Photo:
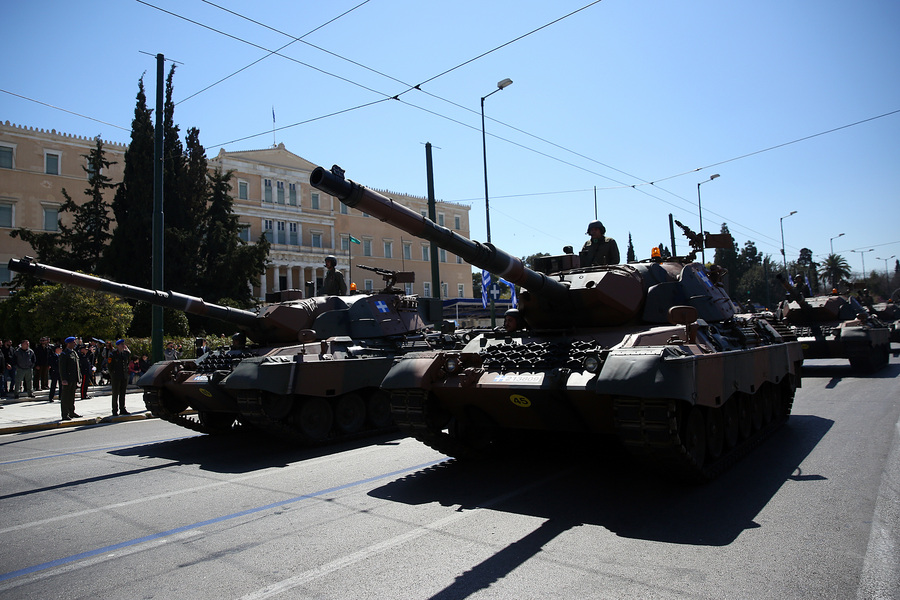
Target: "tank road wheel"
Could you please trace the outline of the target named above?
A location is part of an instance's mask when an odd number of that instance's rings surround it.
[[[719,408],[706,408],[705,411],[707,451],[711,461],[717,460],[722,454],[725,442],[725,427],[724,410],[722,406]]]
[[[348,393],[341,396],[335,401],[334,410],[334,420],[337,430],[344,434],[351,434],[360,431],[364,426],[366,419],[366,406],[361,396],[356,393]]]
[[[751,435],[753,431],[753,423],[751,405],[751,398],[745,394],[739,392],[734,399],[738,402],[738,421],[740,436],[741,439],[748,439]]]
[[[730,449],[736,446],[740,437],[740,426],[739,403],[738,398],[734,397],[724,403],[721,410],[723,416],[724,436],[725,445]]]
[[[371,394],[366,401],[366,417],[369,424],[373,429],[383,429],[389,427],[393,421],[391,411],[390,395],[379,389]]]
[[[762,398],[762,407],[763,427],[769,424],[776,418],[775,415],[777,400],[777,391],[771,384],[765,383],[760,391]]]
[[[200,422],[207,430],[208,434],[219,435],[233,432],[233,427],[237,417],[235,413],[228,413],[204,411],[198,411],[198,417]]]
[[[702,412],[695,406],[690,408],[682,428],[683,429],[682,444],[685,451],[690,459],[698,469],[702,467],[704,462],[706,450],[706,427]]]
[[[326,439],[332,428],[334,417],[331,406],[327,399],[318,397],[309,397],[301,399],[291,416],[292,421],[299,433],[312,442],[317,442]]]
[[[752,427],[754,432],[761,430],[764,424],[764,414],[765,410],[764,401],[764,392],[761,390],[749,397],[750,404]]]

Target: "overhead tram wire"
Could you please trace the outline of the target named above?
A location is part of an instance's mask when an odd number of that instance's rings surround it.
[[[290,37],[292,41],[250,63],[226,76],[177,102],[176,105],[180,104],[210,89],[279,52],[296,42],[301,42],[326,52],[330,52],[301,39],[319,30],[345,16],[351,12],[371,1],[372,0],[366,0],[307,32],[299,37],[295,37],[221,6],[207,0],[201,0],[214,7],[286,36]]]
[[[671,206],[684,209],[653,194],[638,188],[650,185],[679,199],[688,205],[692,205],[692,201],[657,185],[659,182],[685,175],[782,147],[872,120],[900,112],[898,110],[824,132],[729,159],[703,167],[698,168],[661,179],[646,181],[596,160],[497,120],[490,119],[502,125],[570,153],[639,180],[639,184],[627,184],[526,146],[492,134],[496,138],[502,140],[551,159],[598,176],[619,184],[623,187],[630,187],[653,198]],[[416,90],[455,106],[474,112],[470,109],[421,89],[421,86],[489,54],[509,45],[598,3],[603,0],[596,0],[587,5],[518,37],[442,72],[414,86],[399,80],[388,75],[314,45],[303,42],[322,51],[407,86],[408,89],[390,98],[396,99],[412,90]],[[146,5],[237,40],[267,51],[271,54],[278,54],[278,51],[271,51],[251,42],[151,5],[143,0],[136,0]],[[358,86],[383,96],[388,95],[362,85],[289,57],[280,54],[278,55],[318,71]],[[373,102],[300,122],[277,129],[285,129],[295,126],[378,103]],[[249,18],[219,6],[207,0],[202,1],[264,27],[290,37],[296,42],[297,38]],[[763,238],[770,238],[720,214],[710,211],[713,214],[732,224],[735,228],[749,231]],[[405,104],[470,128],[473,127],[456,120],[405,101]],[[271,130],[258,134],[250,135],[235,141],[239,141],[269,134]]]
[[[1,92],[38,104],[57,110],[106,125],[128,132],[132,129],[120,126],[85,115],[69,110],[44,102],[19,94],[4,89],[0,89]]]

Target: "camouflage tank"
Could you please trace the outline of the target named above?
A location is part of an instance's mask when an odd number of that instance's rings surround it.
[[[875,372],[888,364],[890,351],[891,331],[876,315],[861,304],[855,297],[836,294],[821,296],[806,297],[779,273],[776,277],[788,294],[788,298],[782,302],[776,312],[776,316],[788,336],[800,342],[805,359],[836,358],[847,358],[854,369],[863,372]]]
[[[580,267],[580,256],[570,253],[538,259],[533,270],[493,245],[470,241],[377,193],[344,178],[338,167],[330,172],[319,167],[311,174],[311,184],[348,204],[456,254],[464,260],[523,287],[518,306],[527,328],[522,330],[485,333],[473,339],[461,350],[416,352],[402,356],[381,385],[390,395],[394,420],[405,431],[436,450],[455,457],[479,456],[522,434],[617,437],[635,456],[688,480],[712,478],[789,418],[803,356],[799,343],[786,341],[765,319],[735,316],[735,305],[699,264],[686,260],[652,260],[634,264]]]
[[[215,350],[195,359],[156,362],[139,381],[147,409],[159,418],[202,433],[230,432],[237,424],[251,425],[256,429],[301,443],[312,443],[385,429],[392,426],[389,399],[378,387],[397,356],[408,351],[455,344],[454,335],[426,334],[426,326],[418,310],[417,297],[406,296],[392,286],[399,280],[406,281],[415,274],[394,272],[359,265],[382,274],[388,286],[381,293],[318,297],[280,302],[263,307],[258,313],[207,303],[201,299],[178,293],[149,290],[40,264],[27,258],[10,260],[8,269],[48,280],[106,292],[228,322],[240,329],[231,346]]]

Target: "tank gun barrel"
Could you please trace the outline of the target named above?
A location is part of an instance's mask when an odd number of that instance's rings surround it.
[[[24,273],[52,282],[69,284],[84,288],[106,292],[122,297],[178,310],[192,314],[210,317],[250,329],[258,329],[259,322],[256,313],[230,307],[207,303],[203,299],[170,291],[159,291],[120,283],[35,262],[30,256],[22,259],[11,258],[8,264],[9,271]]]
[[[439,225],[410,209],[395,202],[391,199],[343,177],[343,171],[336,166],[330,171],[318,166],[311,174],[309,182],[312,186],[337,198],[349,207],[354,207],[393,225],[410,234],[430,241],[439,247],[457,255],[470,264],[493,273],[534,293],[564,302],[568,291],[567,287],[555,279],[527,268],[521,260],[497,248],[489,242],[484,244],[468,239],[445,227]]]

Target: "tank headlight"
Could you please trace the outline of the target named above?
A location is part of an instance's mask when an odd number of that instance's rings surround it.
[[[446,358],[445,363],[445,369],[449,375],[455,374],[459,371],[461,367],[461,363],[459,357],[456,355],[451,355]]]
[[[590,373],[596,373],[599,371],[601,363],[599,357],[592,355],[585,357],[583,364],[585,370]]]

